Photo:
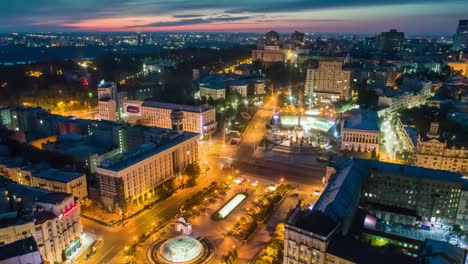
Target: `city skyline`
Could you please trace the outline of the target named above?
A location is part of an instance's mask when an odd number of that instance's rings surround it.
[[[0,17],[4,23],[0,27],[1,32],[22,31],[32,32],[55,31],[123,31],[155,32],[168,31],[213,32],[262,32],[270,30],[289,32],[296,30],[307,32],[338,33],[356,33],[364,34],[380,32],[393,27],[410,34],[431,35],[450,35],[454,33],[459,19],[465,19],[468,8],[462,1],[456,0],[447,1],[442,7],[437,1],[412,0],[408,1],[371,1],[367,0],[349,1],[310,1],[296,0],[254,1],[219,2],[207,1],[145,1],[141,0],[97,1],[83,1],[75,2],[63,0],[58,3],[49,0],[43,1],[0,2]],[[398,10],[398,15],[393,11]]]

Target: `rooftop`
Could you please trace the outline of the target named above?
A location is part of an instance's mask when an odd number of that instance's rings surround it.
[[[55,192],[50,191],[38,188],[19,184],[8,179],[0,177],[0,188],[2,188],[9,192],[18,198],[21,198],[22,203],[28,203],[32,205],[37,201],[44,203],[53,204],[60,204],[65,199],[72,196],[71,194]]]
[[[2,262],[14,257],[25,255],[30,253],[37,252],[37,255],[38,259],[35,259],[36,263],[42,263],[42,262],[35,239],[33,237],[29,237],[14,242],[6,245],[1,246],[0,255],[0,261]]]
[[[368,175],[365,167],[355,166],[355,160],[351,159],[342,159],[337,162],[334,165],[336,172],[331,178],[329,182],[314,206],[313,210],[320,211],[324,213],[336,221],[341,220],[350,215],[355,210],[357,205],[356,203],[364,177]]]
[[[379,124],[379,119],[377,114],[375,111],[363,109],[352,109],[345,112],[343,115],[344,128],[349,129],[359,130],[376,131],[380,131]]]
[[[328,237],[335,228],[337,227],[338,223],[325,214],[319,211],[311,210],[298,210],[296,215],[288,221],[288,225],[290,225],[313,233],[323,237]]]
[[[113,158],[103,161],[99,168],[100,168],[117,172],[129,167],[140,162],[149,158],[157,154],[180,144],[186,141],[194,138],[200,136],[196,133],[184,132],[184,133],[159,144],[161,145],[157,145],[153,143],[145,143],[136,147],[132,149],[128,152],[127,156],[118,156],[114,156]]]
[[[451,244],[447,242],[429,239],[426,239],[421,253],[421,257],[427,262],[424,263],[433,264],[460,264],[465,263],[466,253],[464,249],[458,247]]]
[[[330,243],[327,249],[327,253],[331,254],[338,257],[345,259],[354,263],[365,264],[369,263],[370,264],[376,263],[377,259],[379,264],[395,263],[418,263],[416,259],[404,255],[383,247],[376,247],[366,244],[348,236],[344,237],[340,236],[335,236]]]
[[[68,172],[55,169],[48,169],[32,175],[34,176],[34,177],[61,182],[66,183],[70,182],[74,180],[84,176],[82,173],[72,172]]]
[[[144,101],[142,105],[143,107],[159,108],[173,110],[179,110],[187,112],[192,112],[197,113],[204,112],[213,108],[207,104],[196,106],[187,105],[175,104],[159,102],[151,101]]]
[[[352,215],[357,206],[361,187],[363,181],[371,172],[387,174],[393,176],[414,177],[442,181],[458,182],[462,184],[468,180],[463,179],[461,174],[453,172],[425,168],[413,166],[382,162],[373,160],[350,158],[340,158],[335,162],[328,165],[336,169],[336,173],[330,178],[329,182],[314,206],[313,211],[318,211],[322,212],[335,221],[340,221]]]

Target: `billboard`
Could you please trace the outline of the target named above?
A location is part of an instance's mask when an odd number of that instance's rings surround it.
[[[123,105],[123,113],[127,115],[134,116],[141,116],[141,107],[142,103],[137,103],[131,102],[133,103],[128,102],[124,102]]]

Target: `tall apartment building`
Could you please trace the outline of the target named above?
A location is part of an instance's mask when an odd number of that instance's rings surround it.
[[[468,47],[468,20],[459,20],[458,26],[455,34],[453,40],[453,49],[458,51],[462,50],[466,50]]]
[[[463,147],[448,146],[447,142],[444,142],[439,139],[439,123],[432,121],[430,129],[425,138],[420,137],[418,141],[415,165],[427,168],[440,169],[449,171],[462,173],[464,175],[468,175],[468,150]]]
[[[380,51],[388,53],[390,53],[402,51],[403,47],[404,39],[404,34],[403,32],[399,32],[395,29],[391,29],[391,30],[387,32],[383,32],[378,36],[377,43],[377,47]]]
[[[341,150],[362,151],[375,151],[377,154],[379,150],[380,136],[381,134],[379,124],[379,119],[375,111],[363,109],[353,109],[343,113],[343,119],[341,125]]]
[[[276,43],[280,38],[280,36],[278,32],[274,31],[270,31],[265,34],[265,38],[266,42],[271,43]]]
[[[106,160],[104,160],[96,170],[99,181],[99,190],[103,204],[110,210],[114,210],[117,208],[125,209],[129,206],[136,206],[142,204],[154,194],[158,187],[166,181],[176,176],[188,165],[198,160],[198,135],[194,133],[168,130],[169,129],[158,129],[160,135],[159,140],[143,144],[132,149],[121,155],[117,155]],[[181,128],[175,124],[176,129]],[[179,124],[178,120],[173,120]]]
[[[305,88],[305,95],[309,97],[316,97],[321,101],[327,102],[341,100],[348,100],[350,95],[350,85],[351,71],[342,69],[343,63],[339,61],[319,61],[318,68],[311,68],[307,69],[307,76]]]
[[[116,121],[118,116],[117,87],[116,82],[109,82],[101,81],[97,89],[98,91],[98,111],[100,120],[105,120]]]
[[[0,200],[1,208],[7,208],[8,213],[4,217],[3,223],[10,223],[0,228],[0,244],[5,244],[9,243],[32,236],[37,243],[38,248],[43,260],[49,263],[60,263],[66,261],[81,245],[80,241],[81,239],[82,227],[80,217],[80,204],[76,202],[74,197],[69,194],[57,192],[53,192],[18,184],[4,178],[0,178]]]
[[[465,181],[460,174],[411,166],[360,159],[339,159],[327,165],[324,190],[315,204],[306,209],[297,206],[289,218],[285,227],[284,255],[283,264],[313,263],[325,264],[348,263],[439,263],[430,261],[434,258],[445,263],[464,263],[466,253],[456,247],[448,249],[440,249],[451,245],[444,241],[435,241],[422,236],[417,239],[404,237],[400,233],[374,229],[377,222],[393,226],[404,225],[416,228],[420,225],[436,226],[455,223],[456,214],[462,186]],[[431,252],[438,252],[437,258],[430,255],[430,244],[441,243]],[[386,251],[383,245],[392,244],[392,250]],[[375,237],[372,242],[368,237]],[[407,222],[410,218],[414,222]]]
[[[147,101],[141,101],[123,100],[123,114],[122,119],[132,124],[140,123],[140,124],[148,126],[154,126],[162,128],[171,128],[171,112],[175,110],[178,111],[178,110],[182,111],[184,116],[183,121],[183,131],[198,133],[202,135],[207,135],[215,131],[217,126],[216,119],[216,112],[214,108],[208,105],[193,106]]]

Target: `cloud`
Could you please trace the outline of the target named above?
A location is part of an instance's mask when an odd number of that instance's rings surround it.
[[[245,20],[251,18],[250,16],[231,17],[229,16],[220,16],[216,17],[206,18],[201,18],[185,19],[174,21],[167,21],[157,22],[139,26],[140,27],[169,27],[182,26],[200,24],[204,24],[220,22],[229,22]]]
[[[186,14],[182,14],[180,15],[174,15],[171,17],[176,18],[192,18],[201,17],[204,15],[198,15]]]
[[[133,18],[135,23],[142,16],[142,21],[137,23],[146,27],[181,26],[195,24],[233,23],[238,21],[247,22],[257,19],[259,23],[264,22],[266,27],[279,18],[286,21],[298,18],[297,13],[301,15],[300,19],[307,18],[307,12],[327,10],[331,12],[330,19],[341,18],[344,10],[355,12],[355,9],[365,11],[376,7],[384,12],[377,17],[371,18],[378,22],[383,19],[394,18],[397,23],[405,12],[407,18],[412,18],[416,24],[424,22],[415,19],[415,15],[427,16],[432,18],[436,16],[447,19],[446,28],[452,27],[451,23],[466,16],[468,12],[468,5],[464,4],[466,0],[316,0],[238,0],[234,1],[220,0],[0,0],[0,27],[1,31],[26,30],[38,31],[41,23],[48,30],[52,30],[55,26],[56,30],[87,30],[87,27],[79,27],[83,24],[90,24],[94,21],[99,21],[103,19],[126,20]],[[352,21],[366,19],[365,13],[357,12],[349,17]],[[410,11],[406,11],[408,5],[418,5]],[[101,25],[97,23],[95,29],[99,29]],[[78,25],[71,28],[66,25]],[[265,15],[259,19],[259,14]],[[407,26],[413,26],[409,22]]]
[[[283,1],[273,0],[268,3],[245,5],[225,10],[225,13],[233,14],[254,13],[280,13],[297,12],[328,9],[337,8],[373,7],[378,6],[400,5],[417,4],[421,4],[440,3],[440,0],[290,0]],[[466,0],[451,0],[452,3],[462,2]],[[257,3],[261,1],[256,1]]]

